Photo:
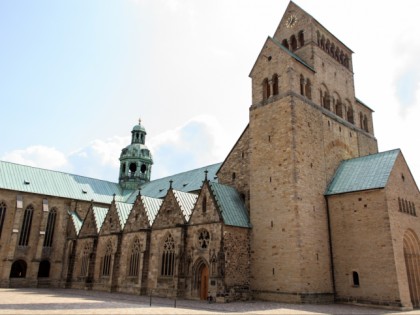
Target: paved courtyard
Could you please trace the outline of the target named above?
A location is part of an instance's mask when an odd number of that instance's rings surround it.
[[[175,301],[170,299],[152,298],[152,306],[150,306],[150,298],[145,296],[139,296],[115,293],[111,293],[65,289],[0,289],[0,314],[420,314],[420,310],[408,312],[400,312],[346,305],[300,305],[265,302],[238,302],[222,304],[211,304],[201,301],[179,300]]]

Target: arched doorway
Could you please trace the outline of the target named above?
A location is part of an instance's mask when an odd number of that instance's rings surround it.
[[[202,300],[207,300],[208,295],[209,283],[209,270],[208,266],[204,261],[200,259],[195,265],[196,266],[195,270],[193,287],[194,287],[197,295],[196,296],[200,298]]]
[[[413,305],[413,307],[418,308],[420,307],[420,272],[419,268],[420,258],[420,248],[418,239],[416,234],[411,230],[407,230],[404,236],[403,243],[404,254],[406,269],[411,301]]]
[[[25,278],[26,276],[27,265],[25,261],[23,260],[16,260],[12,265],[10,273],[10,278]]]
[[[38,274],[38,278],[48,278],[50,273],[50,262],[48,260],[44,260],[40,262],[39,267]]]

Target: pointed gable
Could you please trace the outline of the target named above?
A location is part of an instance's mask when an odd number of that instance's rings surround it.
[[[325,195],[331,195],[366,190],[383,188],[387,185],[388,179],[398,156],[400,153],[400,149],[388,151],[351,159],[341,162],[331,182],[326,191]]]
[[[124,229],[124,232],[135,232],[144,229],[150,228],[154,221],[157,213],[163,201],[159,199],[147,197],[141,195],[137,195],[137,197],[135,201],[131,211],[128,216]]]
[[[121,202],[116,202],[116,207],[120,225],[122,230],[123,229],[124,229],[126,223],[129,215],[133,207],[133,204]]]
[[[90,206],[88,210],[80,230],[79,234],[79,238],[96,236],[99,233],[100,227],[97,226],[97,221],[95,215],[94,206]],[[105,218],[105,215],[102,217]],[[101,224],[102,226],[102,221]]]
[[[224,222],[227,225],[240,227],[251,228],[250,220],[248,214],[248,212],[242,199],[238,191],[233,187],[216,183],[209,183],[210,188],[213,194],[215,200],[218,206]]]
[[[112,233],[117,233],[122,231],[122,230],[116,204],[114,200],[107,212],[100,229],[100,235],[108,235]]]
[[[71,231],[73,231],[75,236],[77,236],[79,233],[81,229],[83,222],[78,215],[76,211],[68,211],[68,213],[70,217],[70,226],[72,227]]]
[[[191,217],[189,221],[190,224],[201,224],[211,222],[221,222],[222,218],[212,192],[209,187],[209,183],[205,182],[203,185],[192,212]]]
[[[179,224],[184,224],[187,222],[182,209],[172,189],[170,189],[167,194],[159,210],[153,223],[152,228],[162,228],[173,227]]]

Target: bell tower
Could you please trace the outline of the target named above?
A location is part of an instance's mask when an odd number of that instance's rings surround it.
[[[151,173],[151,168],[153,161],[151,153],[145,144],[146,134],[147,134],[145,129],[141,124],[141,119],[139,123],[133,127],[132,131],[131,144],[123,149],[120,156],[120,166],[119,183],[123,189],[131,189],[133,190],[138,189],[139,185],[150,181]]]

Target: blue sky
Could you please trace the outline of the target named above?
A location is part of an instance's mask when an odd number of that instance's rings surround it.
[[[222,161],[248,123],[248,109],[251,103],[251,84],[248,74],[267,36],[273,34],[288,3],[284,0],[252,1],[248,0],[212,1],[184,0],[125,0],[19,1],[5,0],[0,2],[0,96],[1,134],[0,159],[115,181],[118,176],[118,157],[122,147],[128,144],[131,129],[141,116],[148,133],[147,143],[152,150],[155,163],[152,171],[155,178]],[[420,6],[420,1],[408,0],[382,2],[379,11],[377,1],[296,0],[296,3],[311,14],[355,52],[354,61],[356,96],[375,110],[374,117],[375,132],[381,151],[401,147],[415,178],[420,182],[420,160],[416,140],[420,132],[420,64],[417,59],[420,54],[420,27],[416,21]]]

